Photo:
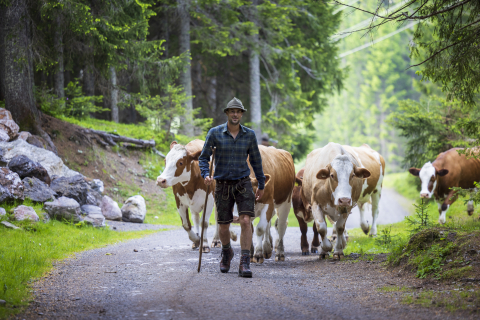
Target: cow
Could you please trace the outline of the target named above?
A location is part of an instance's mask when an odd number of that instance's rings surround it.
[[[192,242],[192,249],[197,249],[200,245],[200,214],[204,208],[205,199],[207,190],[204,180],[201,176],[198,161],[200,155],[205,141],[196,139],[190,142],[185,146],[179,144],[175,141],[171,143],[170,150],[165,159],[165,168],[161,175],[157,178],[157,185],[163,188],[171,187],[175,197],[177,209],[181,219],[183,228],[187,231],[189,238]],[[210,252],[206,233],[210,216],[214,205],[214,195],[215,183],[210,188],[205,213],[204,238],[202,247],[202,251],[206,253]],[[194,224],[194,228],[192,229],[188,209],[190,208]],[[237,236],[231,233],[231,238],[235,241]]]
[[[413,167],[408,170],[411,174],[420,178],[421,184],[420,198],[431,198],[433,195],[438,205],[439,215],[438,223],[442,224],[446,224],[446,214],[450,206],[454,203],[457,198],[457,193],[451,188],[456,187],[464,189],[471,189],[475,188],[475,182],[480,181],[480,160],[475,158],[470,158],[463,154],[457,153],[464,148],[452,148],[438,155],[436,159],[433,163],[429,162],[425,163],[421,169]],[[469,201],[467,205],[467,213],[472,216],[474,210],[473,201]],[[478,155],[478,148],[466,150],[468,154],[474,155]]]
[[[251,249],[252,262],[261,263],[270,258],[273,250],[272,243],[272,238],[270,234],[271,220],[274,215],[276,210],[278,217],[275,227],[279,237],[277,241],[275,256],[275,261],[285,261],[283,238],[286,230],[288,215],[291,207],[292,197],[292,193],[295,183],[295,170],[292,156],[289,152],[271,146],[269,147],[258,145],[261,156],[263,170],[267,179],[266,182],[264,195],[255,203],[255,218],[259,218],[259,222],[256,227],[253,237],[257,237],[255,247]],[[253,193],[258,187],[258,183],[255,178],[254,172],[247,159],[250,170],[250,176],[252,181]],[[216,234],[213,241],[218,240],[218,224]]]
[[[336,259],[340,259],[343,255],[343,250],[347,244],[344,232],[345,228],[345,223],[352,209],[357,203],[361,196],[365,179],[371,175],[368,169],[362,167],[358,160],[350,153],[346,151],[344,147],[339,144],[331,142],[322,148],[316,149],[307,156],[301,191],[301,197],[310,204],[316,226],[319,233],[322,239],[320,257],[321,259],[326,257],[332,249],[332,245],[330,241],[327,237],[327,228],[325,216],[329,216],[335,223],[334,227],[338,235],[333,256]]]

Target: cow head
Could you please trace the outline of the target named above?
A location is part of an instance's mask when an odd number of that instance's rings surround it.
[[[365,168],[360,168],[353,164],[349,157],[346,155],[339,155],[334,158],[332,162],[326,166],[326,168],[320,170],[316,175],[317,179],[328,180],[332,193],[335,206],[346,207],[352,206],[352,187],[354,179],[364,179],[370,177],[370,172]]]
[[[410,168],[409,171],[412,175],[419,177],[421,181],[421,185],[420,198],[431,198],[433,194],[437,184],[437,176],[444,176],[450,172],[446,169],[439,170],[433,166],[431,162],[427,162],[421,169],[414,168]]]
[[[258,187],[258,180],[256,178],[250,177],[252,185],[253,192],[256,193],[256,191]],[[266,189],[268,183],[269,183],[271,176],[269,174],[265,174],[265,188],[263,189]]]
[[[192,153],[187,150],[184,146],[179,144],[175,141],[170,144],[170,150],[165,159],[165,168],[163,172],[157,179],[157,185],[162,188],[166,188],[174,185],[178,183],[184,184],[190,182],[191,173],[191,169],[192,163],[198,159],[202,151],[199,151]]]

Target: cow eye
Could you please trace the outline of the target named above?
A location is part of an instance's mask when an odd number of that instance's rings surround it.
[[[331,174],[331,178],[334,178],[334,176],[335,175]]]
[[[180,165],[183,165],[183,162],[180,162]]]

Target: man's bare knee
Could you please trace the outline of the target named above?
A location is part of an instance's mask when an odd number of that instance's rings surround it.
[[[242,228],[245,228],[250,226],[250,217],[247,215],[240,215],[239,218],[239,222]]]

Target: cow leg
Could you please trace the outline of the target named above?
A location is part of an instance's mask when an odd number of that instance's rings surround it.
[[[366,234],[364,235],[368,235],[370,228],[368,221],[366,219],[366,213],[370,211],[371,210],[371,206],[370,203],[366,202],[368,203],[361,203],[358,204],[360,215],[360,224],[362,231]]]
[[[282,204],[277,208],[278,219],[277,220],[278,222],[277,231],[279,238],[278,245],[276,249],[276,255],[275,260],[278,261],[283,261],[285,260],[283,239],[286,231],[288,215],[290,211],[291,206],[291,202],[286,202]]]
[[[377,220],[379,212],[379,204],[381,196],[381,189],[380,191],[373,193],[371,197],[372,203],[372,226],[370,232],[370,236],[376,236],[377,234]]]
[[[193,231],[191,227],[191,223],[189,217],[188,207],[184,205],[180,205],[178,209],[178,211],[182,221],[182,227],[183,227],[185,231],[187,231],[189,238],[193,243],[192,245],[192,249],[194,249],[198,248],[200,243],[200,239],[198,235]]]
[[[320,245],[319,235],[318,232],[317,227],[315,221],[313,224],[312,230],[313,228],[314,236],[311,245],[311,252],[314,253],[318,253],[318,249]]]
[[[322,239],[320,257],[321,259],[326,257],[332,249],[333,248],[331,243],[327,237],[327,225],[325,221],[325,215],[323,211],[318,204],[314,202],[312,206],[312,212],[314,217],[318,232],[320,235]]]
[[[472,200],[470,200],[469,202],[468,200],[467,207],[467,212],[469,216],[472,216],[474,211],[474,204]]]
[[[202,249],[204,253],[208,253],[210,252],[210,248],[208,244],[207,233],[207,231],[211,214],[213,210],[214,204],[214,198],[212,193],[208,197],[206,209],[205,209],[203,214],[205,215],[203,230],[203,240]],[[195,213],[194,216],[199,217],[201,213]],[[193,215],[193,211],[192,209],[192,213]],[[203,222],[203,218],[202,216],[202,220]]]
[[[308,226],[304,219],[295,215],[299,224],[300,229],[301,233],[301,247],[302,255],[309,255],[309,246],[307,236]]]
[[[269,221],[265,230],[265,233],[263,239],[263,255],[265,259],[267,259],[271,258],[272,254],[272,245],[271,226],[271,221]]]
[[[438,222],[441,224],[445,224],[446,222],[446,214],[449,208],[455,201],[457,197],[457,196],[454,190],[451,190],[443,203],[439,211],[441,211]]]
[[[344,256],[343,253],[343,249],[346,247],[347,243],[345,233],[345,223],[348,216],[349,215],[340,215],[340,216],[339,220],[337,220],[334,226],[337,232],[338,237],[335,246],[335,248],[333,256],[334,259],[340,259]]]
[[[216,248],[221,248],[222,246],[219,236],[219,230],[218,219],[218,215],[217,210],[215,205],[215,231],[211,246],[213,248],[218,247]]]
[[[270,209],[274,209],[268,204],[262,204],[258,203],[255,208],[257,211],[257,207],[260,212],[259,216],[260,220],[256,227],[255,232],[256,238],[257,236],[254,255],[252,261],[258,263],[263,263],[264,259],[263,254],[263,250],[262,246],[264,233],[268,225],[267,216],[267,211]]]

